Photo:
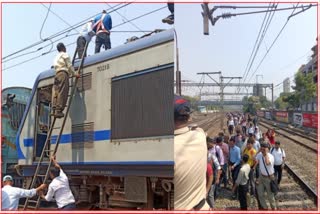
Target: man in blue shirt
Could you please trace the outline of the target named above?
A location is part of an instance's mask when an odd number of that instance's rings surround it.
[[[112,20],[110,15],[106,13],[105,9],[104,11],[103,9],[102,14],[97,15],[94,20],[94,22],[93,29],[96,34],[95,49],[95,53],[99,53],[102,45],[104,46],[105,50],[109,49],[111,48],[110,35],[110,31],[112,28]]]
[[[229,141],[229,147],[230,145],[229,152],[229,166],[231,170],[232,178],[233,182],[233,186],[234,186],[239,173],[241,160],[240,149],[239,147],[235,146],[235,139],[233,136]]]

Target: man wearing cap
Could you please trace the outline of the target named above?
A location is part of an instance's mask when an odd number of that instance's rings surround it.
[[[274,164],[275,178],[277,178],[278,188],[280,185],[280,184],[282,177],[282,171],[283,169],[286,156],[285,152],[282,147],[281,149],[280,142],[281,141],[276,141],[275,143],[275,147],[271,148],[270,153],[273,155],[274,159]]]
[[[259,201],[262,208],[263,209],[268,209],[268,207],[266,203],[265,195],[265,191],[267,192],[267,196],[271,207],[272,209],[276,209],[275,198],[275,196],[270,187],[270,183],[274,178],[274,158],[269,152],[268,146],[266,143],[262,143],[264,144],[261,144],[261,152],[256,155],[256,162],[255,167],[258,163],[259,165],[260,174],[257,182],[258,186],[257,187]]]
[[[206,181],[207,159],[207,155],[206,136],[204,131],[200,128],[193,126],[194,127],[187,126],[190,119],[191,110],[190,103],[182,97],[176,95],[174,101],[174,123],[175,127],[174,136],[174,160],[175,164],[174,171],[174,184],[175,188],[174,201],[174,210],[208,210],[209,206],[206,202]]]
[[[55,168],[52,168],[49,173],[50,177],[52,181],[49,185],[47,194],[46,196],[41,192],[40,194],[41,198],[45,199],[47,201],[52,201],[53,197],[54,197],[56,202],[59,209],[66,210],[71,210],[76,208],[75,201],[74,197],[70,189],[69,184],[68,178],[64,172],[63,171],[61,167],[57,162],[55,158],[56,157],[51,157],[52,162]]]
[[[11,186],[13,185],[13,180],[12,176],[8,175],[7,175],[3,177],[2,200],[2,210],[16,210],[18,209],[19,199],[21,198],[32,197],[36,195],[36,193],[45,188],[46,188],[46,184],[41,184],[38,188],[28,190]]]
[[[94,33],[92,30],[93,22],[94,24],[94,19],[90,19],[82,28],[80,32],[80,34],[78,38],[77,39],[77,48],[78,58],[81,59],[83,55],[85,58],[87,55],[86,51],[85,53],[84,51],[86,43],[88,43],[90,42],[92,37],[93,37]]]
[[[94,19],[94,22],[93,29],[96,34],[95,49],[95,53],[99,53],[102,45],[104,46],[105,50],[109,49],[111,48],[110,35],[110,31],[112,28],[112,20],[110,15],[108,14],[107,14],[106,10],[103,10],[101,14],[97,15]]]

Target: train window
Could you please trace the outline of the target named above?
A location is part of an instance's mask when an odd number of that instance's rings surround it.
[[[174,73],[173,66],[167,66],[145,70],[146,71],[137,72],[132,75],[114,78],[112,81],[112,87],[111,91],[112,95],[111,102],[111,139],[121,139],[160,136],[173,135],[173,92]]]
[[[52,89],[52,85],[44,87],[38,89],[37,94],[37,102],[36,123],[35,148],[34,152],[35,159],[39,158],[43,149],[45,142],[47,138],[47,134],[50,127],[50,115],[51,105]]]

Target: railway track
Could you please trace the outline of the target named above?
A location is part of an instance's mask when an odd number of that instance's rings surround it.
[[[275,131],[276,133],[285,137],[289,139],[293,142],[302,146],[316,153],[318,152],[317,145],[313,140],[310,140],[303,135],[299,135],[298,137],[295,135],[291,135],[292,132],[287,133],[289,132],[287,130],[280,127],[277,128],[279,129],[275,129]],[[269,128],[273,128],[273,126],[272,125],[260,120],[259,125],[264,127],[268,129]]]
[[[298,167],[293,163],[287,162],[283,171],[283,175],[280,187],[280,190],[276,197],[277,210],[317,210],[317,201],[318,197],[314,186],[310,186],[304,179],[308,175],[302,176]],[[239,201],[232,198],[231,185],[227,189],[223,188],[220,189],[219,195],[215,203],[215,210],[239,210]],[[258,204],[256,198],[252,197],[249,209],[254,210],[258,210]],[[199,124],[200,127],[204,129],[207,133],[210,126],[208,123],[210,121],[207,121]],[[213,121],[210,122],[215,122],[215,124],[211,124],[211,128],[216,124],[216,135],[219,131],[219,123],[217,123],[219,116]],[[291,139],[284,134],[279,134],[289,139]],[[309,148],[309,149],[314,151],[314,149]],[[313,174],[316,176],[316,173]]]
[[[300,129],[294,128],[289,128],[285,127],[280,124],[275,123],[277,122],[273,122],[263,119],[259,121],[262,122],[272,126],[277,125],[276,127],[281,129],[293,135],[294,136],[299,136],[309,140],[312,142],[317,143],[317,135],[314,134],[316,133],[306,132]],[[279,125],[281,126],[278,126]]]

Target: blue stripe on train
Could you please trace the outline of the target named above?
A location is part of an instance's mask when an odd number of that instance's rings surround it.
[[[110,165],[142,165],[140,166],[147,165],[157,165],[161,166],[162,165],[166,165],[171,166],[169,165],[174,165],[174,161],[120,161],[114,162],[116,161],[102,162],[89,162],[91,161],[83,162],[64,162],[62,161],[58,163],[61,165],[105,165],[103,166]],[[37,165],[38,162],[33,162],[33,165]]]
[[[65,144],[75,142],[79,143],[84,142],[91,141],[92,139],[95,141],[110,140],[110,135],[111,131],[109,130],[100,130],[98,131],[92,131],[80,132],[69,134],[65,134],[61,135],[60,142],[61,144]],[[24,146],[25,147],[32,147],[34,144],[34,138],[27,138],[23,140]],[[55,135],[51,137],[51,143],[54,144],[55,144],[58,136],[56,135]]]

